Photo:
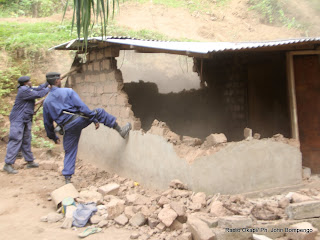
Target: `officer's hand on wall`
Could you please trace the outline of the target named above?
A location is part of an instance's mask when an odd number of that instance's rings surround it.
[[[95,123],[95,128],[98,129],[99,127],[99,123],[97,123],[99,122]]]

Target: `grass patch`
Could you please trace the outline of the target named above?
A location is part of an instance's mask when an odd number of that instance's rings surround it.
[[[45,22],[39,23],[26,23],[4,22],[0,22],[0,49],[4,48],[7,51],[14,51],[18,49],[23,49],[27,52],[32,52],[39,51],[39,49],[47,49],[53,45],[67,41],[76,37],[75,31],[72,35],[71,32],[71,25],[70,23],[62,25],[58,23]]]

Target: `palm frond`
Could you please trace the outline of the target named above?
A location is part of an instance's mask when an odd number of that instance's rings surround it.
[[[107,30],[108,21],[110,14],[110,7],[112,10],[112,18],[114,16],[116,5],[119,7],[119,0],[74,0],[73,8],[73,12],[71,32],[76,24],[78,40],[82,36],[84,39],[84,44],[83,48],[87,49],[89,34],[95,24],[101,24],[101,35],[102,37],[106,36]],[[69,0],[67,0],[63,17],[64,18],[67,7],[69,3]]]

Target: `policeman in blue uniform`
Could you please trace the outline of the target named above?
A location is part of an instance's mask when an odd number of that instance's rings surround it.
[[[27,168],[35,168],[39,166],[38,164],[34,162],[34,158],[33,154],[31,150],[31,132],[33,113],[34,113],[35,99],[43,97],[49,92],[48,83],[43,84],[36,88],[32,87],[32,84],[29,76],[23,76],[18,79],[19,86],[17,94],[14,105],[10,114],[10,128],[9,141],[7,147],[7,151],[5,159],[5,164],[3,170],[10,174],[15,174],[19,172],[12,167],[15,162],[17,156],[21,148],[23,156],[27,162]]]
[[[50,92],[44,102],[43,107],[43,113],[44,123],[48,138],[52,139],[56,143],[60,143],[59,137],[56,135],[53,123],[53,120],[60,127],[63,134],[63,144],[65,152],[64,167],[62,173],[65,177],[66,184],[71,182],[71,177],[75,171],[75,167],[76,157],[78,149],[78,145],[82,129],[94,122],[96,129],[99,129],[99,123],[103,123],[104,125],[117,130],[122,137],[125,139],[131,129],[131,124],[127,123],[122,129],[117,123],[115,117],[105,111],[104,109],[98,108],[91,111],[82,101],[76,92],[70,88],[61,88],[61,82],[60,73],[54,72],[46,73],[47,82],[52,86]]]

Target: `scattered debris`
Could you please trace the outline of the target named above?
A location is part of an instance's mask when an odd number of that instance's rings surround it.
[[[320,218],[320,193],[319,189],[302,189],[296,192],[291,192],[271,197],[249,198],[242,194],[228,196],[219,194],[207,196],[204,192],[191,192],[182,181],[175,179],[170,182],[168,189],[162,192],[154,192],[143,188],[132,180],[109,174],[80,161],[79,174],[75,178],[79,191],[71,184],[67,184],[51,193],[52,202],[60,207],[63,198],[57,198],[55,193],[60,192],[60,196],[66,196],[66,188],[73,194],[77,207],[72,205],[66,206],[66,214],[51,213],[41,218],[40,221],[51,222],[62,221],[61,228],[69,229],[73,227],[80,227],[78,219],[75,220],[75,216],[79,215],[79,206],[86,206],[90,202],[94,202],[89,215],[82,216],[83,224],[92,224],[91,227],[103,229],[113,226],[134,230],[129,239],[148,239],[152,240],[165,239],[189,240],[196,239],[241,239],[246,240],[253,239],[264,240],[284,237],[285,233],[270,231],[277,228],[282,229],[289,228],[293,224],[290,219],[294,219],[294,224],[301,222],[308,222],[314,231],[317,232],[318,223],[315,219]],[[267,233],[248,232],[244,233],[226,232],[227,228],[233,229],[242,228],[254,229],[259,228],[269,229]],[[88,183],[88,178],[93,184],[84,186],[84,179]]]

